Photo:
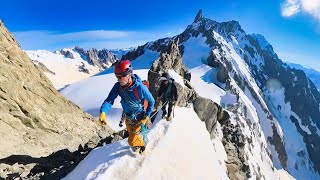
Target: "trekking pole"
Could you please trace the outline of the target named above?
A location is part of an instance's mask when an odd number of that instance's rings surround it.
[[[175,107],[173,110],[173,119],[174,117],[174,113]]]
[[[163,109],[161,108],[163,107],[167,104],[167,100],[166,102],[164,102],[162,106],[156,110],[151,116],[150,119],[152,119],[154,115],[155,115],[161,110],[159,109]]]

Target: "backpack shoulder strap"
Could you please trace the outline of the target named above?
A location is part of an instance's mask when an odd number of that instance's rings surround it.
[[[135,95],[137,99],[141,102],[141,99],[138,92],[138,87],[135,87],[137,88],[133,88],[135,89],[133,90]],[[146,110],[148,105],[148,102],[145,98],[143,104],[144,110]],[[147,81],[146,80],[147,84],[144,83],[142,84],[148,87],[149,86],[149,82]]]
[[[141,100],[141,99],[138,92],[138,87],[137,87],[135,88],[134,89],[134,93],[136,97],[140,102]],[[142,85],[147,86],[145,87],[149,88],[149,81],[145,80],[143,80],[142,83]]]
[[[138,89],[136,86],[134,89],[134,93],[136,97],[140,102],[141,100],[139,96]]]

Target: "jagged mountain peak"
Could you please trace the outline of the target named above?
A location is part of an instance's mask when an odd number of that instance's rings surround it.
[[[213,20],[209,18],[203,17],[202,12],[202,10],[200,9],[195,18],[193,22],[190,26],[194,28],[194,30],[196,30],[198,29],[193,27],[205,26],[203,27],[206,27],[202,29],[206,30],[210,30],[212,28],[216,29],[219,28],[227,32],[232,32],[239,31],[243,33],[245,33],[245,32],[242,28],[239,22],[235,20],[228,21],[224,22],[218,22]]]
[[[95,48],[91,48],[87,50],[78,46],[73,47],[75,48],[65,48],[59,51],[58,53],[63,55],[67,58],[75,59],[76,58],[80,58],[88,62],[89,64],[100,68],[100,71],[109,67],[120,58],[118,56],[117,58],[113,52],[109,50],[104,48],[104,49],[99,50]]]
[[[242,39],[246,34],[244,30],[243,30],[238,22],[234,20],[225,22],[219,22],[203,17],[201,8],[195,18],[192,24],[188,25],[186,29],[180,34],[171,38],[162,38],[145,44],[131,51],[124,55],[121,59],[129,59],[134,60],[139,56],[144,53],[145,48],[149,49],[153,51],[161,52],[165,52],[169,45],[170,39],[179,39],[179,46],[181,49],[181,55],[183,55],[183,47],[180,46],[182,44],[192,37],[196,37],[201,34],[207,37],[207,44],[210,44],[210,47],[217,45],[214,39],[214,32],[221,34],[225,38],[231,41],[233,37]]]
[[[197,14],[193,22],[193,23],[201,21],[203,17],[202,13],[202,9],[200,9]]]
[[[81,50],[84,51],[84,49],[79,46],[75,46],[73,49],[77,50]]]
[[[181,40],[181,42],[183,42],[189,38],[191,33],[191,37],[196,37],[200,34],[202,34],[208,38],[206,39],[212,39],[214,35],[215,32],[219,34],[226,39],[230,41],[235,41],[233,40],[237,39],[237,41],[241,41],[246,34],[244,30],[242,28],[239,22],[234,20],[223,22],[218,22],[208,18],[202,17],[194,21],[192,24],[188,25],[188,26],[181,36],[178,35]],[[212,45],[215,43],[207,42]]]
[[[62,50],[58,51],[58,54],[60,54],[67,58],[73,59],[77,58],[77,57],[74,51],[73,52],[73,48],[63,48]]]

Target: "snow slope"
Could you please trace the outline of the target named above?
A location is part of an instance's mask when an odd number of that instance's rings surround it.
[[[45,74],[50,80],[56,89],[60,89],[68,85],[87,78],[99,72],[99,68],[88,64],[88,62],[81,58],[79,53],[75,52],[71,49],[67,50],[73,53],[74,59],[66,58],[62,55],[43,50],[31,51],[26,51],[27,55],[32,59],[42,63],[51,71],[55,73],[55,74],[44,72]],[[79,67],[83,66],[90,71],[87,73],[79,71]]]
[[[222,179],[228,179],[223,161],[219,160],[220,156],[215,155],[220,154],[226,159],[226,155],[216,151],[223,149],[222,142],[218,143],[213,146],[204,124],[190,108],[177,108],[175,111],[175,117],[171,123],[163,119],[157,119],[155,124],[148,135],[149,141],[147,148],[144,155],[137,155],[132,153],[126,142],[127,139],[95,149],[80,163],[74,171],[64,178],[65,180],[72,179],[112,179],[116,180],[127,179]]]

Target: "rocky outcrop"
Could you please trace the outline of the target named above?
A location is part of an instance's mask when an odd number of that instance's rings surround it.
[[[98,146],[102,146],[122,139],[120,132],[118,133],[113,133],[112,135],[100,140],[96,139],[97,141],[93,142],[89,142],[83,145],[79,145],[78,149],[72,152],[67,149],[63,149],[55,152],[45,157],[34,157],[27,155],[12,155],[6,158],[0,159],[0,178],[5,177],[8,179],[17,179],[15,178],[24,179],[60,179],[64,177],[74,169],[92,150]],[[125,133],[125,138],[129,137]]]
[[[83,50],[85,49],[78,47],[80,46],[75,46],[77,47],[73,48],[74,51],[79,53],[81,57],[85,60],[90,64],[102,68],[100,69],[105,69],[110,67],[113,63],[115,63],[118,59],[112,52],[107,49],[98,50],[94,48],[87,50]],[[60,53],[63,53],[63,50],[61,50]]]
[[[238,124],[235,126],[229,121],[227,120],[220,123],[222,125],[223,137],[222,142],[224,146],[227,156],[226,166],[228,171],[228,175],[231,180],[240,180],[249,179],[250,177],[250,171],[249,164],[246,158],[246,155],[244,150],[245,142],[245,138],[241,131],[242,131],[240,126]],[[261,179],[261,177],[257,176],[258,179]]]
[[[188,72],[187,67],[182,63],[182,59],[178,45],[179,45],[179,39],[170,42],[168,47],[166,51],[160,54],[160,57],[154,62],[152,66],[151,71],[160,72],[160,70],[163,72],[165,72],[171,69],[178,73],[181,77],[185,77]]]
[[[37,68],[33,64],[26,54],[23,52],[13,36],[8,31],[2,22],[0,22],[0,116],[0,131],[1,139],[0,162],[5,163],[4,159],[14,156],[29,156],[33,158],[45,157],[55,152],[65,149],[71,152],[78,150],[79,144],[83,146],[86,144],[91,147],[95,146],[99,143],[100,139],[111,135],[114,132],[108,127],[101,129],[90,115],[84,112],[78,107],[60,95],[43,73]],[[8,172],[5,168],[0,171],[0,177],[5,177],[10,173],[19,173],[17,172]],[[28,166],[28,164],[22,163],[23,165]],[[1,164],[1,168],[5,164]]]
[[[89,70],[83,62],[81,62],[81,66],[80,64],[78,68],[80,72],[84,72],[85,73],[90,74],[90,71]]]
[[[42,72],[49,73],[55,75],[55,72],[54,72],[49,69],[42,63],[38,61],[34,60],[32,60],[32,61],[36,67],[40,69]]]
[[[200,9],[197,14],[193,22],[194,23],[196,23],[202,20],[203,16],[202,14],[202,10]]]
[[[73,54],[73,53],[68,50],[60,50],[62,51],[58,52],[66,58],[75,59],[74,55]]]
[[[148,79],[150,83],[150,88],[149,88],[154,97],[158,96],[157,95],[157,91],[160,77],[163,72],[168,72],[168,70],[173,70],[179,74],[183,77],[190,75],[186,67],[182,62],[182,58],[178,47],[178,39],[177,41],[173,41],[171,42],[169,47],[167,47],[167,51],[161,53],[159,58],[155,60],[148,74]],[[190,84],[190,83],[186,78],[184,81],[186,86],[183,86],[178,83],[175,82],[178,92],[179,96],[178,103],[179,106],[187,106],[188,103],[193,102],[196,96],[196,93]]]
[[[184,86],[179,84],[175,82],[178,92],[178,106],[188,106],[189,103],[193,103],[194,110],[202,121],[205,122],[207,129],[212,139],[214,136],[214,129],[215,131],[217,121],[224,121],[229,118],[228,113],[223,110],[221,106],[215,103],[211,100],[199,96],[193,88],[189,80],[191,79],[191,75],[186,67],[182,62],[182,59],[178,45],[179,41],[178,39],[175,41],[171,41],[168,46],[166,51],[161,53],[159,59],[155,60],[148,74],[148,79],[150,83],[150,90],[155,98],[157,94],[158,84],[160,76],[163,72],[167,72],[172,69],[183,77],[184,77]]]
[[[210,138],[214,138],[215,131],[214,131],[216,128],[217,122],[224,122],[228,120],[229,119],[229,115],[226,111],[225,112],[221,106],[211,100],[198,96],[193,103],[193,106],[195,111],[200,119],[205,122],[206,126],[206,128],[210,134]]]
[[[210,54],[207,59],[207,61],[208,65],[214,67],[214,68],[218,68],[217,76],[217,80],[222,83],[226,83],[229,78],[229,76],[227,68],[225,64],[227,63],[227,59],[226,61],[225,57],[221,56],[218,57],[215,53],[216,50],[214,49],[212,50],[211,50]],[[230,66],[229,69],[231,69]]]
[[[228,171],[228,175],[230,179],[235,180],[242,180],[250,178],[250,171],[249,164],[246,157],[244,148],[245,144],[245,137],[242,132],[240,125],[238,124],[235,125],[230,122],[229,117],[229,113],[227,118],[223,118],[223,120],[219,121],[221,125],[223,136],[222,142],[224,146],[227,156],[226,166]],[[217,80],[222,83],[226,83],[226,89],[233,93],[233,94],[237,94],[237,92],[230,84],[230,80],[229,71],[232,72],[232,66],[228,60],[224,56],[220,49],[213,49],[207,59],[208,65],[218,69],[217,76]],[[239,109],[238,103],[232,106],[235,109]],[[214,109],[214,113],[218,111]],[[237,114],[237,110],[233,113]],[[204,109],[210,109],[208,108],[204,107]],[[238,77],[237,75],[234,77]],[[238,84],[242,84],[242,80],[241,83]],[[261,177],[257,176],[261,179]]]

